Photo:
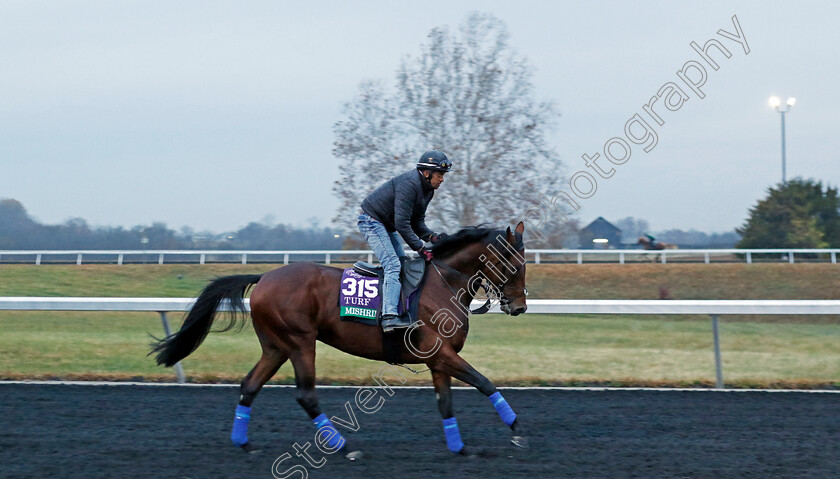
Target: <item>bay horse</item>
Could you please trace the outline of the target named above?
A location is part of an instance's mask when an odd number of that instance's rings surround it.
[[[656,244],[652,244],[651,240],[644,236],[638,238],[637,244],[641,244],[644,250],[655,250],[674,249],[678,249],[678,246],[674,244],[657,241]]]
[[[172,366],[197,349],[209,332],[219,305],[227,299],[232,309],[245,313],[243,298],[253,284],[250,300],[251,318],[262,349],[262,356],[242,381],[231,437],[233,444],[248,451],[255,449],[247,436],[251,404],[264,385],[288,359],[294,368],[297,401],[313,421],[325,446],[334,453],[343,449],[346,441],[319,407],[315,387],[316,379],[315,366],[316,340],[347,353],[373,360],[384,361],[383,334],[380,327],[340,320],[339,297],[342,269],[314,263],[302,262],[278,268],[261,275],[233,275],[212,280],[203,290],[178,332],[154,343],[151,352],[159,365]],[[518,447],[528,447],[528,442],[519,419],[491,381],[477,371],[458,354],[463,348],[469,329],[469,306],[480,283],[488,284],[500,300],[500,309],[513,317],[526,311],[525,267],[523,234],[524,225],[521,221],[513,231],[478,226],[465,228],[431,246],[435,258],[426,266],[418,311],[418,322],[404,332],[404,347],[399,349],[398,364],[424,364],[430,369],[448,449],[455,454],[467,455],[454,415],[450,387],[454,377],[476,388],[488,398],[512,433],[511,442]]]

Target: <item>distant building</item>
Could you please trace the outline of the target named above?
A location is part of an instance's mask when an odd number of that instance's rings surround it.
[[[600,249],[615,248],[621,245],[621,236],[622,230],[613,225],[602,217],[598,217],[588,225],[580,230],[578,235],[581,249]]]

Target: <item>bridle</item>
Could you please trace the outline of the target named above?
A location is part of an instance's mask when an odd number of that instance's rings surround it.
[[[458,295],[440,271],[438,267],[438,264],[447,270],[467,280],[467,288],[470,289],[470,282],[473,281],[473,278],[443,263],[439,263],[433,259],[430,263],[433,267],[452,294],[454,298],[458,298]],[[491,290],[485,284],[481,279],[478,287],[484,289],[488,297],[488,298],[485,304],[474,310],[470,310],[470,313],[475,314],[483,314],[487,312],[491,309]]]
[[[473,314],[483,314],[488,312],[492,308],[491,301],[493,297],[499,298],[500,307],[506,306],[528,295],[527,287],[523,289],[523,294],[516,297],[511,300],[504,294],[503,289],[508,284],[509,278],[507,278],[498,287],[490,281],[485,282],[482,278],[478,278],[479,282],[478,287],[484,290],[487,297],[486,303],[474,310],[469,310]],[[430,262],[454,297],[458,298],[458,295],[440,271],[438,265],[451,272],[467,280],[467,287],[470,291],[470,283],[476,279],[461,272],[442,262],[433,260]],[[492,267],[497,269],[502,264],[501,260]]]

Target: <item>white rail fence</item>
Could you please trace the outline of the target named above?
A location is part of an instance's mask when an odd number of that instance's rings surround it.
[[[811,314],[840,314],[840,300],[528,300],[528,314],[598,314],[697,315],[711,315],[717,388],[724,388],[719,335],[719,316],[727,314],[763,314],[786,315]],[[42,297],[0,297],[0,311],[92,311],[159,312],[165,334],[170,335],[171,331],[166,312],[184,312],[189,310],[196,298],[126,298]],[[175,367],[178,383],[186,382],[183,368],[179,362]],[[502,314],[496,305],[488,314]],[[219,310],[229,310],[229,306],[223,303]],[[481,303],[477,301],[472,304],[472,308],[478,307]],[[249,307],[247,298],[245,304]]]
[[[0,250],[0,263],[25,263],[38,265],[48,263],[76,264],[81,265],[86,263],[133,264],[144,263],[148,264],[187,263],[197,264],[216,263],[265,263],[286,264],[296,261],[313,261],[325,263],[351,263],[358,260],[372,262],[375,258],[371,250],[280,250],[276,251],[242,250],[16,250]],[[525,258],[532,263],[572,263],[609,262],[623,264],[630,262],[700,262],[708,264],[714,262],[777,262],[794,263],[797,259],[801,262],[823,262],[836,264],[840,249],[685,249],[649,251],[632,249],[618,250],[528,249]]]

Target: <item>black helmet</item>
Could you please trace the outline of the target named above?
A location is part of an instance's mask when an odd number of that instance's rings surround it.
[[[418,169],[426,169],[445,172],[449,172],[452,166],[452,162],[448,160],[446,156],[443,152],[436,150],[429,150],[423,154],[416,165]]]

